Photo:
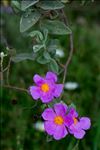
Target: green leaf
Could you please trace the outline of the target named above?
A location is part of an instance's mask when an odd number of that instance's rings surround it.
[[[38,6],[43,9],[46,10],[51,10],[60,9],[64,7],[64,6],[60,1],[56,0],[53,1],[49,0],[47,1],[41,1]]]
[[[17,1],[16,0],[12,0],[11,3],[12,7],[16,7],[17,9],[21,9],[20,3]]]
[[[23,11],[30,7],[31,6],[37,3],[38,2],[40,1],[38,0],[22,0],[21,5],[21,10],[23,10]]]
[[[47,29],[43,29],[44,38],[43,42],[45,43],[47,40],[48,34],[48,30]]]
[[[17,54],[16,56],[11,57],[11,59],[12,61],[17,63],[25,60],[35,60],[35,55],[32,54],[34,53],[19,53],[21,54]]]
[[[79,142],[78,140],[76,144],[72,149],[73,150],[79,150]]]
[[[47,48],[48,46],[48,50],[52,56],[55,56],[56,54],[56,49],[59,49],[60,44],[58,39],[51,39],[49,42]]]
[[[61,0],[61,2],[66,3],[71,2],[68,0]]]
[[[34,11],[36,12],[31,12],[31,13],[25,16],[25,14],[21,17],[20,24],[20,32],[25,32],[26,31],[34,25],[36,24],[39,19],[41,15],[38,11]]]
[[[52,107],[55,106],[53,105],[57,103],[61,103],[63,102],[59,99],[53,99],[53,101],[49,102],[48,107]]]
[[[49,66],[51,70],[52,71],[58,74],[59,69],[58,65],[54,59],[51,59]]]
[[[71,33],[71,29],[62,22],[57,20],[44,20],[41,24],[41,29],[48,29],[49,33],[52,34],[62,35],[69,34]]]
[[[59,40],[57,39],[51,39],[48,44],[48,50],[51,51],[59,48],[60,44]]]
[[[53,137],[49,135],[47,135],[46,140],[46,142],[49,142],[53,141]]]
[[[44,48],[44,45],[40,44],[36,44],[38,45],[34,45],[33,48],[34,53],[38,52],[39,51],[43,48]]]
[[[69,106],[69,109],[72,108],[76,109],[76,105],[73,103],[72,102]]]
[[[33,31],[29,33],[28,36],[33,37],[35,37],[36,36],[38,40],[38,43],[40,39],[42,41],[43,40],[43,36],[41,32],[39,31]]]
[[[40,56],[39,58],[38,56],[37,62],[41,64],[46,64],[50,62],[50,60],[45,59],[45,57],[44,56]]]
[[[51,59],[50,54],[46,51],[44,51],[43,55],[45,59],[50,60]]]

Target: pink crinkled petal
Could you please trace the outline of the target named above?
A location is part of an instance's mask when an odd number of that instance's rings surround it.
[[[58,103],[54,105],[54,109],[57,115],[65,116],[64,115],[66,114],[67,110],[67,105],[66,105],[63,103]]]
[[[80,125],[82,129],[86,130],[90,128],[91,124],[91,122],[89,118],[87,117],[81,117],[80,120]]]
[[[54,132],[54,136],[53,134],[54,139],[59,140],[65,137],[68,133],[68,132],[65,126],[63,125],[57,125],[57,126]]]
[[[52,108],[47,108],[47,110],[46,108],[42,114],[42,116],[44,120],[53,121],[55,116],[56,116],[56,115]]]
[[[58,98],[61,94],[63,90],[63,84],[56,84],[55,87],[54,93],[53,93],[56,98]]]
[[[47,80],[54,80],[52,81],[57,82],[57,75],[55,73],[51,72],[47,72],[46,77]]]
[[[33,79],[37,86],[38,85],[39,86],[44,83],[44,78],[40,76],[37,74],[35,75],[34,75]]]
[[[32,95],[33,99],[35,99],[36,100],[40,98],[40,91],[38,87],[34,86],[30,86],[29,90],[31,95]]]
[[[44,124],[45,131],[50,135],[53,135],[55,131],[56,127],[56,125],[51,121],[45,121]]]

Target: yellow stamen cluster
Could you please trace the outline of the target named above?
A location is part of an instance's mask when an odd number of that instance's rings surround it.
[[[62,117],[60,116],[56,116],[54,119],[54,123],[58,125],[62,125],[64,121]]]
[[[73,120],[75,125],[76,125],[78,121],[74,116]]]
[[[48,92],[49,90],[50,89],[48,84],[47,83],[43,83],[45,84],[42,84],[41,89],[43,92]]]

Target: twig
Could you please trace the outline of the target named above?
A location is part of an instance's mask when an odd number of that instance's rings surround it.
[[[8,88],[16,90],[23,92],[24,92],[28,93],[29,91],[28,90],[24,88],[20,88],[15,86],[9,85],[3,85],[2,87]]]
[[[61,68],[65,69],[65,66],[61,63],[58,61],[57,62]]]
[[[63,79],[63,85],[65,83],[66,75],[67,77],[68,65],[70,64],[73,53],[73,37],[71,32],[70,37],[70,50],[68,58],[65,65],[65,69]]]
[[[3,85],[3,66],[1,64],[1,70],[0,75],[1,85]]]
[[[1,67],[0,75],[1,85],[3,85],[3,57],[1,57],[0,67]]]
[[[73,52],[73,38],[72,31],[69,35],[70,43],[70,50],[68,58],[65,64],[65,67],[63,79],[63,85],[65,83],[66,75],[67,77],[68,66],[70,63],[72,58]],[[63,20],[66,25],[69,26],[67,18],[65,15],[63,8],[61,11],[63,16]]]
[[[9,86],[9,76],[10,70],[11,58],[10,58],[8,63],[7,76],[7,83]]]
[[[3,69],[3,72],[7,71],[8,67],[7,65],[7,67]]]

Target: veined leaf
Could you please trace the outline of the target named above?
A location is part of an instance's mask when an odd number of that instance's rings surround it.
[[[45,59],[50,60],[51,59],[50,54],[46,51],[44,51],[43,55]]]
[[[39,7],[45,10],[51,10],[60,9],[64,7],[64,6],[61,2],[57,0],[52,1],[50,0],[46,0],[48,1],[43,1],[39,2]]]
[[[40,1],[38,0],[22,0],[21,3],[21,10],[23,10],[23,11],[30,7],[31,6],[37,3],[38,2]]]
[[[12,3],[11,4],[12,6],[17,8],[18,9],[22,8],[20,7],[20,3],[18,1],[14,0],[10,2]]]
[[[43,36],[41,32],[39,31],[33,31],[29,33],[28,36],[32,37],[36,36],[37,37],[42,41],[43,40]]]
[[[46,64],[50,62],[51,61],[47,59],[43,56],[39,56],[41,57],[38,57],[37,62],[41,64]]]
[[[41,44],[36,44],[38,45],[34,45],[33,48],[34,53],[38,52],[40,50],[45,46]]]
[[[70,2],[68,1],[70,0],[61,0],[61,2],[66,3]]]
[[[52,34],[62,35],[69,34],[71,33],[71,29],[62,22],[57,20],[44,20],[41,24],[41,28],[44,29],[48,29],[49,33]]]
[[[51,59],[49,66],[51,70],[52,71],[58,74],[59,69],[58,65],[54,59]]]
[[[31,12],[31,13],[27,15],[29,16],[24,16],[24,14],[21,18],[20,23],[20,32],[25,32],[26,31],[35,24],[36,24],[36,23],[39,19],[41,15],[38,11],[34,11],[36,12]]]
[[[46,29],[43,30],[44,38],[44,42],[43,40],[44,44],[47,40],[48,34],[48,30]]]
[[[60,46],[59,40],[55,39],[51,39],[48,44],[48,50],[51,55],[51,56],[55,56],[56,54],[56,49],[59,49],[59,44]]]
[[[34,53],[19,53],[21,54],[17,54],[16,56],[11,57],[11,60],[16,63],[26,60],[34,60],[35,59],[35,55],[32,54]]]

